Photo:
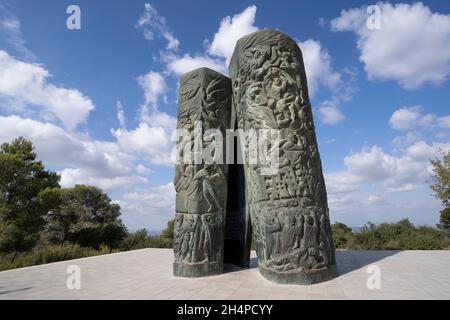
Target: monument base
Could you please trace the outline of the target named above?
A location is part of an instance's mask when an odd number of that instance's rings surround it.
[[[301,272],[297,271],[289,271],[281,272],[268,269],[262,266],[259,267],[259,270],[262,276],[263,276],[268,280],[274,282],[278,284],[290,284],[309,285],[318,283],[328,281],[334,278],[338,275],[336,265],[333,265],[329,267],[313,270],[306,270]]]
[[[173,275],[179,277],[202,277],[207,276],[218,275],[223,273],[223,265],[215,262],[205,263],[192,264],[188,264],[175,262],[173,264]]]

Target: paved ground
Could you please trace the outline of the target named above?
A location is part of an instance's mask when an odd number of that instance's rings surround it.
[[[309,286],[277,285],[266,280],[258,273],[256,256],[253,252],[251,269],[242,269],[232,266],[227,266],[227,271],[224,275],[196,279],[176,278],[171,275],[173,257],[170,249],[145,249],[123,253],[75,260],[8,271],[0,272],[0,299],[228,299],[450,299],[450,251],[336,251],[337,260],[340,276],[325,283]],[[67,290],[67,268],[72,265],[80,266],[81,273],[81,290]],[[379,268],[381,275],[381,289],[367,289],[368,267],[374,265]]]

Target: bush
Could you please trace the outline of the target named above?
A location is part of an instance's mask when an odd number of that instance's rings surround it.
[[[353,246],[354,238],[351,228],[342,223],[337,222],[331,226],[334,244],[335,244],[336,248],[345,248]]]
[[[91,248],[86,248],[76,244],[63,244],[61,245],[53,245],[42,247],[38,247],[27,253],[10,254],[0,257],[0,271],[37,265],[74,259],[107,254],[119,251],[115,250],[111,250],[109,247],[103,246],[98,250]]]
[[[121,245],[121,249],[126,251],[131,250],[135,250],[140,249],[147,248],[151,247],[151,240],[146,229],[140,229],[134,233],[130,234],[123,240]]]
[[[440,222],[438,226],[440,228],[446,231],[450,231],[450,207],[445,207],[440,213]]]
[[[149,236],[146,229],[141,229],[133,233],[128,235],[122,242],[121,249],[126,251],[129,250],[134,250],[146,248],[173,248],[173,239],[163,237],[164,233],[160,236],[153,237]]]
[[[37,242],[39,238],[39,234],[35,233],[30,233],[13,223],[4,223],[0,222],[0,252],[5,253],[18,251],[19,252],[23,252],[33,247]]]
[[[407,218],[396,223],[384,223],[377,225],[370,223],[366,224],[359,233],[353,233],[344,225],[339,223],[332,225],[333,236],[336,247],[342,249],[365,250],[437,250],[450,248],[450,240],[446,233],[440,230],[426,226],[415,227]]]
[[[105,224],[88,224],[81,226],[78,225],[68,232],[67,236],[67,240],[73,243],[79,244],[85,247],[99,248],[101,246],[107,246],[112,248],[116,248],[120,246],[122,241],[127,234],[123,224],[119,223],[109,223]]]

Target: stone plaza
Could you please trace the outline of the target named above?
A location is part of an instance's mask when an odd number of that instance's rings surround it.
[[[336,251],[336,259],[339,276],[329,281],[312,285],[280,285],[267,280],[258,272],[256,253],[252,251],[249,269],[226,264],[222,275],[198,278],[174,277],[170,271],[173,261],[173,251],[169,249],[143,249],[134,251],[67,261],[0,272],[0,300],[11,299],[188,299],[196,300],[215,299],[275,299],[279,300],[294,299],[450,299],[450,251]],[[81,290],[69,290],[66,284],[68,278],[67,267],[77,265],[81,271]],[[378,266],[380,273],[380,289],[369,289],[367,284],[370,266]]]

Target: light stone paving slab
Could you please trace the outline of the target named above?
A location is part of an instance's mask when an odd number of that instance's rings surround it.
[[[67,261],[32,267],[0,272],[0,300],[13,299],[192,299],[204,300],[209,299],[369,299],[450,299],[450,251],[336,251],[339,276],[331,281],[310,286],[284,285],[277,285],[263,278],[258,272],[256,254],[252,252],[251,267],[247,269],[227,265],[225,274],[203,278],[179,278],[172,276],[173,253],[171,249],[145,249],[134,251]],[[75,264],[81,268],[81,290],[69,290],[66,285],[67,267]],[[367,288],[367,268],[371,265],[379,266],[381,274],[381,290],[371,290]]]

